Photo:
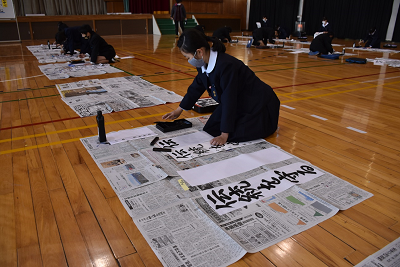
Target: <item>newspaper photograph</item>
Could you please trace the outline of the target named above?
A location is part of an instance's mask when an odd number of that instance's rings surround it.
[[[240,246],[221,229],[206,216],[190,199],[185,199],[180,201],[166,206],[133,219],[136,225],[157,256],[164,266],[169,267],[186,267],[209,266],[218,267],[227,266],[237,261],[245,255],[246,251]]]

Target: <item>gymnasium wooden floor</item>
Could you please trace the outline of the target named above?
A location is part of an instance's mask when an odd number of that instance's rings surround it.
[[[294,267],[353,266],[400,236],[400,69],[384,66],[375,66],[371,63],[363,65],[345,63],[344,59],[327,60],[302,54],[292,54],[281,49],[246,49],[243,45],[229,44],[226,51],[244,61],[264,81],[273,87],[282,103],[278,131],[266,140],[299,157],[375,195],[371,198],[310,229],[255,254],[248,254],[232,266],[238,267],[281,266]],[[78,78],[50,81],[40,72],[37,59],[26,49],[26,45],[43,44],[48,40],[0,43],[0,266],[8,267],[17,266],[97,266],[144,266],[149,267],[162,266],[123,207],[105,178],[78,139],[97,134],[94,117],[80,118],[62,101],[54,85],[78,80]],[[150,82],[183,95],[197,73],[175,47],[175,36],[163,36],[157,44],[150,35],[104,37],[115,48],[119,57],[134,55],[135,59],[125,59],[113,65],[127,72],[82,78],[86,79],[141,75]],[[115,113],[105,115],[107,132],[122,130],[152,124],[179,104],[170,104]],[[383,57],[382,53],[360,51],[356,52],[358,57]],[[351,40],[335,40],[334,43],[352,44]],[[196,112],[184,112],[185,117],[199,116]],[[399,54],[391,54],[389,58],[400,58]],[[351,130],[346,127],[352,127],[367,133]],[[328,120],[324,120],[310,115],[317,115]]]

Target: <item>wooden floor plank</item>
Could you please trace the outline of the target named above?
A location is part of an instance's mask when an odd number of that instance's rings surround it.
[[[16,232],[17,248],[29,247],[34,245],[38,245],[38,240],[33,206],[32,199],[31,187],[28,173],[26,160],[24,152],[13,153],[13,161],[14,193],[14,204]]]
[[[54,216],[53,207],[51,204],[50,198],[45,179],[41,169],[33,169],[29,171],[29,175],[32,191],[32,196],[34,207],[39,241],[43,264],[43,266],[67,266],[67,262],[64,253],[64,249],[66,244],[62,244],[60,239],[59,230]]]
[[[96,218],[92,212],[86,212],[75,215],[78,225],[90,254],[93,261],[97,265],[109,267],[118,267],[117,259],[114,256],[104,235],[96,219]]]
[[[0,194],[0,207],[1,205],[0,214],[0,266],[17,267],[17,261],[16,238],[16,234],[14,214],[14,197],[12,192],[10,193],[6,193]]]
[[[60,189],[56,189],[49,192],[52,204],[54,208],[55,215],[62,242],[65,252],[65,256],[70,267],[73,266],[93,266],[92,261],[81,233],[72,210],[66,194],[64,190],[61,187]]]
[[[146,267],[142,261],[139,255],[140,254],[135,253],[133,254],[131,254],[124,257],[119,258],[118,261],[121,267],[129,267],[133,266],[138,267]]]
[[[80,177],[80,182],[87,198],[103,232],[106,237],[111,248],[116,258],[118,258],[126,256],[136,252],[119,222],[113,213],[106,200],[97,185],[91,174],[85,164],[74,166],[77,176]]]
[[[372,254],[376,252],[378,249],[367,241],[364,240],[360,237],[350,231],[346,229],[341,227],[342,226],[329,219],[319,224],[322,228],[331,233],[344,242],[361,253],[367,256]]]
[[[18,257],[18,266],[21,267],[42,267],[43,265],[40,249],[39,245],[31,245],[33,246],[29,246],[17,249]]]
[[[326,240],[321,240],[320,238],[316,239],[304,232],[296,235],[291,238],[294,240],[311,253],[316,257],[322,261],[329,266],[353,266],[342,258],[338,256],[328,248],[325,244],[327,243]]]
[[[150,246],[144,238],[133,222],[132,218],[128,215],[126,211],[122,205],[118,197],[106,199],[109,205],[120,222],[136,250],[138,252],[146,266],[152,266],[156,267],[158,266],[162,266],[161,262],[158,260]]]

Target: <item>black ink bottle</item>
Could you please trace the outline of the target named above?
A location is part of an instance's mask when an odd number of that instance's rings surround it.
[[[98,127],[99,142],[102,143],[106,142],[107,141],[106,136],[105,128],[104,117],[101,110],[99,110],[98,109],[96,118]]]
[[[50,48],[51,50],[51,46],[49,40],[47,42],[49,50]]]

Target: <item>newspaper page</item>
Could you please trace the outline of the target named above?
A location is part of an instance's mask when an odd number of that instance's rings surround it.
[[[293,187],[271,197],[235,210],[223,215],[218,215],[212,207],[208,205],[204,198],[196,198],[195,200],[209,217],[231,237],[248,252],[254,253],[273,245],[293,235],[308,229],[333,216],[338,212],[337,208],[302,189],[294,185]]]
[[[108,113],[137,108],[153,106],[163,104],[169,102],[178,102],[182,100],[182,97],[172,92],[158,86],[156,86],[138,77],[130,76],[135,78],[124,77],[104,79],[96,79],[56,85],[58,89],[63,101],[73,109],[79,116],[83,117],[96,115],[97,111],[100,110],[104,113]],[[69,76],[73,76],[70,72],[78,67],[68,67],[68,72],[63,71],[57,72],[56,70],[54,75],[63,75],[67,72]],[[105,71],[109,72],[105,65],[101,66],[93,65],[97,70]],[[49,71],[54,68],[45,66],[41,69],[45,69]],[[86,70],[78,69],[83,75]]]
[[[179,201],[185,197],[174,187],[169,183],[168,178],[142,187],[133,189],[123,192],[118,195],[121,202],[130,216],[133,218],[140,216],[147,212],[156,210],[172,203]]]
[[[397,238],[397,239],[386,246],[372,255],[368,257],[361,262],[354,266],[357,267],[399,267],[400,265],[400,238]]]
[[[185,199],[178,202],[166,206],[133,219],[136,225],[159,259],[165,267],[204,267],[209,266],[218,267],[227,266],[237,261],[245,255],[246,251],[240,246],[221,229],[206,216],[190,199]]]
[[[317,169],[325,173],[325,174],[313,180],[298,186],[304,189],[313,194],[337,207],[341,210],[345,210],[373,196],[373,194],[360,188],[321,169],[314,167]]]
[[[125,191],[151,183],[155,182],[167,177],[167,174],[155,166],[144,156],[128,142],[123,142],[112,145],[104,144],[98,144],[97,138],[99,137],[95,136],[80,140],[85,147],[107,179],[114,190],[118,194]]]
[[[87,63],[77,64],[61,63],[56,64],[50,64],[38,66],[42,73],[51,80],[58,79],[63,79],[71,77],[79,77],[95,75],[99,75],[107,73],[123,72],[123,71],[113,67],[109,64],[95,64]]]

